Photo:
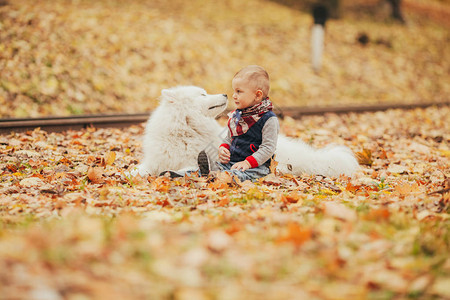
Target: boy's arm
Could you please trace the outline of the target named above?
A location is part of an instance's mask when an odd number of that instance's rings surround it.
[[[246,157],[246,161],[250,163],[251,168],[254,168],[264,163],[272,157],[275,152],[278,138],[279,128],[279,123],[277,117],[270,117],[266,122],[262,130],[262,142],[258,150],[250,156]]]
[[[222,163],[228,163],[230,160],[230,151],[229,151],[231,143],[231,135],[229,131],[228,130],[227,135],[224,139],[222,144],[219,147],[219,161]]]
[[[224,138],[222,144],[218,147],[221,148],[219,147],[224,147],[229,150],[230,148],[231,143],[232,141],[230,132],[228,129],[226,137]]]

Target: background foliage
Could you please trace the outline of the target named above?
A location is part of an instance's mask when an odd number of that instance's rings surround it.
[[[311,71],[309,42],[312,18],[307,10],[282,4],[290,1],[236,0],[207,1],[195,0],[148,1],[22,0],[15,0],[0,8],[0,117],[14,117],[114,112],[129,113],[144,112],[155,107],[161,89],[177,85],[200,85],[212,93],[230,93],[230,80],[236,71],[247,64],[258,64],[267,68],[272,80],[271,97],[279,106],[395,102],[436,101],[448,100],[450,92],[449,80],[450,56],[447,46],[449,39],[448,26],[437,17],[432,19],[419,16],[417,5],[424,5],[433,12],[449,12],[447,1],[404,1],[407,25],[391,21],[385,7],[378,1],[341,1],[341,18],[327,22],[324,66],[320,75]],[[356,41],[362,32],[370,38],[365,47]]]

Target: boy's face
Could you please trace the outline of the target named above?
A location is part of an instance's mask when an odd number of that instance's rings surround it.
[[[261,90],[257,90],[251,85],[247,79],[240,77],[235,77],[232,81],[232,87],[234,92],[233,95],[233,99],[238,109],[243,109],[252,106],[261,102],[263,94]]]

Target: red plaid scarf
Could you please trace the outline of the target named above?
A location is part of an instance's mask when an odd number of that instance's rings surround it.
[[[244,134],[267,112],[272,110],[273,106],[271,101],[267,97],[260,103],[242,110],[238,109],[233,111],[228,114],[229,118],[228,125],[232,136],[238,136]]]

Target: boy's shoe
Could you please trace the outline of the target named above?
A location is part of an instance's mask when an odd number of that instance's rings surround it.
[[[201,176],[207,176],[210,172],[210,164],[209,159],[205,151],[201,151],[198,156],[198,164]]]
[[[160,173],[159,176],[166,176],[171,178],[175,178],[184,177],[184,176],[174,171],[164,171]]]

